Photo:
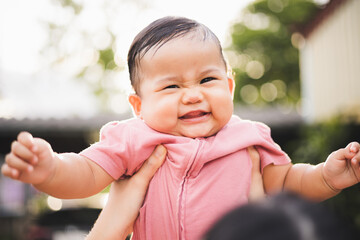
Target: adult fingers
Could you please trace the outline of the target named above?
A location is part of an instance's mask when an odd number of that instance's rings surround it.
[[[147,185],[152,178],[155,173],[162,164],[164,162],[166,155],[167,151],[165,147],[162,145],[158,145],[155,149],[153,153],[151,155],[144,163],[140,169],[133,177],[134,179],[134,177],[138,180],[140,179]]]
[[[259,174],[261,170],[260,161],[260,157],[258,152],[254,147],[250,147],[247,149],[251,159],[252,163],[252,172],[259,172]]]

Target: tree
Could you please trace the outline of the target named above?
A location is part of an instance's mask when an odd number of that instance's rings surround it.
[[[62,74],[66,73],[70,77],[82,82],[87,85],[100,101],[100,111],[105,112],[116,112],[119,105],[119,101],[123,102],[131,88],[130,84],[125,71],[126,65],[126,55],[122,51],[125,49],[119,49],[119,42],[133,35],[126,32],[130,27],[127,21],[125,12],[134,12],[134,15],[138,15],[150,5],[144,0],[126,1],[128,0],[114,1],[110,0],[98,1],[64,0],[51,0],[52,7],[49,11],[53,13],[44,23],[48,30],[49,35],[47,44],[42,51],[45,63],[51,63],[52,69],[60,69]]]
[[[300,34],[296,32],[297,26],[306,22],[319,10],[320,6],[309,0],[258,0],[247,6],[242,13],[240,20],[232,26],[231,34],[232,42],[231,46],[227,48],[230,64],[234,67],[236,86],[234,100],[244,104],[256,104],[260,105],[269,104],[278,104],[288,106],[295,106],[300,98],[299,57],[299,52],[298,47],[301,46],[303,40]]]

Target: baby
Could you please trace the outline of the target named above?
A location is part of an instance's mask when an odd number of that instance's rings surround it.
[[[113,181],[134,174],[160,143],[168,149],[166,161],[153,177],[138,218],[135,223],[133,239],[199,239],[208,228],[223,214],[238,205],[247,203],[249,199],[252,165],[252,159],[258,159],[260,163],[265,192],[272,193],[285,189],[297,192],[311,199],[322,200],[332,197],[343,189],[358,183],[360,178],[359,160],[360,162],[359,143],[351,143],[345,148],[332,153],[325,162],[315,166],[304,164],[291,164],[290,159],[271,138],[269,128],[264,124],[241,119],[233,115],[233,104],[234,80],[229,76],[219,40],[207,27],[195,21],[179,17],[165,17],[152,23],[136,36],[129,50],[128,61],[131,83],[136,93],[128,97],[137,118],[119,122],[110,122],[101,129],[100,140],[79,154],[73,153],[56,154],[45,140],[33,137],[28,133],[19,133],[18,140],[13,143],[2,169],[4,175],[33,185],[39,190],[59,198],[78,198],[87,197],[97,193]]]

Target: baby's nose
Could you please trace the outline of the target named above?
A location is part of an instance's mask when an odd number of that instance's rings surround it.
[[[185,88],[182,100],[184,104],[192,104],[200,102],[203,100],[203,96],[201,92],[198,88],[194,87],[196,88],[192,88],[186,89]]]

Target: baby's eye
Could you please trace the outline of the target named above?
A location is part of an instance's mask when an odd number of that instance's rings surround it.
[[[200,83],[201,84],[209,82],[213,80],[215,80],[215,78],[213,77],[208,77],[203,79],[202,79]]]
[[[163,88],[166,89],[170,89],[175,88],[179,88],[179,86],[177,85],[170,85]]]

